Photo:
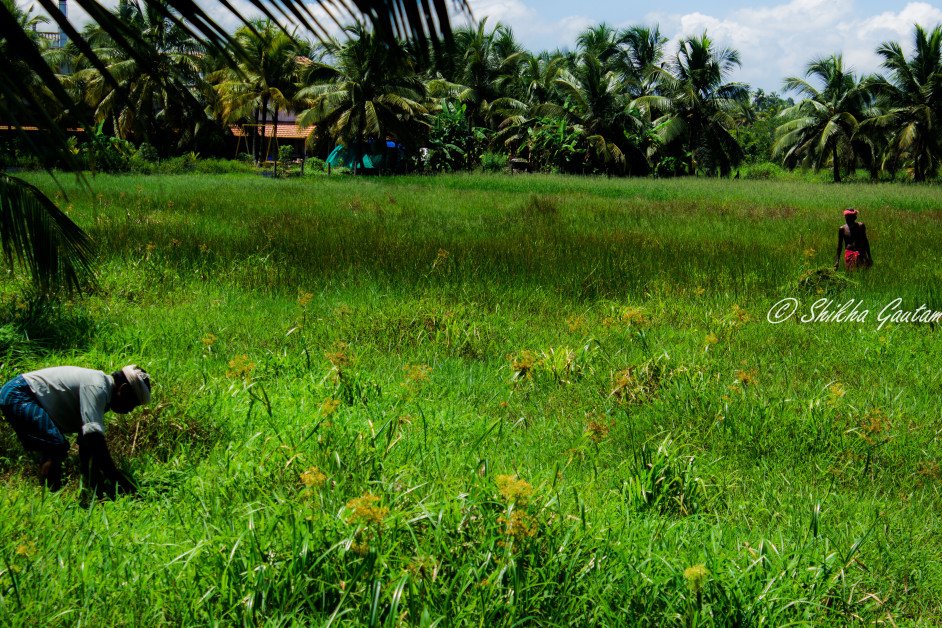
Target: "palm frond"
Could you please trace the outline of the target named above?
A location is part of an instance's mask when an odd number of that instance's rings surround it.
[[[77,291],[94,281],[91,265],[93,250],[89,237],[38,188],[18,178],[5,173],[0,173],[0,248],[9,265],[20,264],[28,268],[34,280],[44,293],[63,288],[70,291]]]

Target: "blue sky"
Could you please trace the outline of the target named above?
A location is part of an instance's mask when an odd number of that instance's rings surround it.
[[[476,19],[489,15],[489,22],[499,20],[510,25],[518,38],[530,49],[572,47],[577,33],[586,26],[603,21],[616,26],[635,24],[659,24],[663,34],[672,40],[668,48],[673,51],[680,36],[708,31],[719,44],[737,49],[742,57],[742,68],[731,78],[768,90],[780,90],[783,77],[802,73],[810,58],[842,51],[846,61],[859,73],[879,70],[879,62],[873,50],[884,40],[897,40],[909,48],[914,22],[930,28],[942,22],[942,1],[806,0],[730,0],[723,2],[693,2],[689,0],[663,0],[657,3],[608,0],[585,0],[578,2],[555,0],[469,0]]]

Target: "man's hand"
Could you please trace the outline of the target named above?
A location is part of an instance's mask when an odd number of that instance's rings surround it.
[[[80,468],[92,489],[112,497],[118,492],[132,494],[136,493],[136,486],[120,471],[116,468],[107,447],[103,434],[99,432],[92,432],[88,434],[80,435],[78,439],[80,459]]]

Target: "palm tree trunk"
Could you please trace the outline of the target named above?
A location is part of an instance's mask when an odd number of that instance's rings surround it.
[[[836,142],[832,149],[833,175],[834,183],[841,183],[840,165],[838,155],[838,151]]]
[[[266,161],[267,163],[268,153],[268,147],[265,143],[266,136],[265,135],[265,127],[267,123],[267,119],[268,96],[264,96],[262,100],[261,113],[261,139],[260,154],[263,152],[261,162],[263,166]]]
[[[278,162],[280,155],[278,148],[277,138],[278,122],[278,109],[276,106],[273,116],[273,136],[275,143],[275,149],[276,151],[274,165],[274,176],[277,177],[278,171]]]
[[[256,107],[253,112],[253,125],[251,131],[252,144],[251,151],[256,167],[259,163],[259,143],[258,139],[259,127],[258,128],[260,112],[259,107]]]

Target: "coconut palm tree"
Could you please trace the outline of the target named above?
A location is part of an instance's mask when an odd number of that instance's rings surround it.
[[[631,113],[623,85],[616,72],[606,69],[601,60],[593,54],[583,53],[577,67],[571,72],[564,72],[556,81],[556,85],[567,100],[568,109],[575,120],[585,131],[592,158],[604,164],[607,171],[640,173],[646,170],[646,159],[634,139],[643,127],[640,119]]]
[[[914,181],[920,182],[937,173],[942,157],[942,134],[939,130],[942,123],[942,25],[929,31],[916,24],[914,31],[914,45],[912,57],[908,60],[898,42],[883,42],[876,51],[883,59],[882,67],[888,71],[890,77],[876,76],[867,84],[881,105],[882,113],[862,123],[860,130],[864,133],[886,138],[885,160],[892,163],[894,170],[899,163],[908,164]]]
[[[615,69],[622,73],[626,89],[632,98],[653,94],[656,86],[656,74],[651,72],[662,62],[667,39],[662,36],[658,27],[632,26],[620,31],[617,38],[618,51],[613,62]]]
[[[535,137],[534,129],[544,124],[546,120],[562,120],[568,114],[560,104],[562,100],[556,82],[566,67],[566,57],[543,52],[539,55],[525,54],[520,65],[520,70],[514,81],[507,84],[506,91],[508,95],[496,99],[490,104],[489,119],[497,129],[492,141],[495,145],[502,146],[514,156],[525,152],[532,159]]]
[[[619,33],[612,27],[604,22],[598,25],[587,27],[577,36],[576,43],[578,51],[584,55],[589,55],[594,57],[604,66],[619,53],[617,38]]]
[[[854,144],[855,134],[860,124],[868,115],[872,98],[866,85],[843,62],[842,55],[836,55],[815,59],[808,64],[804,78],[790,77],[784,81],[784,90],[797,92],[805,97],[802,101],[781,111],[779,116],[786,121],[776,129],[776,141],[773,148],[773,156],[782,158],[785,166],[791,168],[797,165],[812,166],[816,170],[831,162],[834,183],[840,182],[842,166],[852,167],[856,163],[859,152]],[[811,84],[810,79],[815,79],[822,85],[820,89]]]
[[[491,30],[487,31],[487,18],[483,18],[475,27],[459,29],[455,34],[455,53],[461,61],[451,74],[429,82],[429,89],[434,95],[453,98],[469,106],[469,125],[474,126],[483,126],[488,118],[489,105],[496,99],[507,96],[514,82],[518,80],[521,67],[527,54],[514,39],[512,31],[506,25],[498,24]]]
[[[739,83],[727,82],[728,75],[741,64],[738,52],[729,48],[717,49],[705,31],[701,36],[687,37],[681,40],[678,51],[670,64],[651,67],[650,74],[659,84],[659,94],[651,94],[635,99],[632,105],[651,114],[659,114],[653,123],[664,153],[678,161],[684,160],[691,175],[701,168],[708,173],[717,172],[725,177],[743,159],[743,152],[732,132],[736,122],[732,114],[738,102],[748,97],[748,87]]]
[[[90,248],[87,236],[38,189],[15,177],[0,172],[0,247],[8,261],[19,260],[29,269],[35,282],[43,288],[79,287],[84,271],[89,270]],[[82,106],[63,87],[44,57],[42,47],[21,20],[15,2],[0,2],[0,44],[5,50],[4,63],[0,64],[0,118],[22,129],[25,119],[45,130],[29,140],[68,159],[68,141],[56,113],[40,104],[31,92],[32,82],[23,81],[23,66],[36,75],[58,105],[57,109],[67,111],[74,117],[82,112]],[[433,10],[425,1],[403,0],[356,0],[353,4],[331,0],[316,0],[316,4],[330,8],[335,16],[367,17],[380,40],[394,42],[398,37],[447,42],[451,40],[450,9],[444,2],[435,2]],[[195,37],[203,48],[217,53],[234,65],[235,59],[226,49],[232,38],[211,16],[232,15],[246,24],[247,20],[228,1],[212,6],[199,0],[173,0],[173,11],[161,0],[141,0]],[[90,16],[114,41],[113,48],[122,50],[140,63],[147,59],[140,52],[141,34],[109,12],[105,4],[97,0],[83,0],[82,6]],[[252,4],[274,20],[273,9],[290,13],[300,26],[311,30],[324,40],[327,34],[310,11],[306,0],[283,0],[277,8],[258,1]],[[117,83],[108,71],[107,64],[60,11],[50,10],[51,16],[91,65],[101,71],[106,82]],[[452,3],[463,13],[469,13],[465,0],[456,0]]]
[[[203,80],[200,62],[204,48],[183,28],[167,16],[166,6],[159,5],[157,0],[142,4],[139,0],[121,0],[115,10],[115,16],[139,34],[132,51],[122,47],[99,25],[92,24],[83,32],[94,52],[106,65],[107,75],[100,68],[77,69],[68,81],[83,82],[86,102],[94,108],[95,122],[110,122],[117,137],[138,143],[147,141],[165,155],[184,146],[193,139],[197,125],[206,120],[204,106],[197,97],[197,91]]]
[[[366,144],[371,140],[384,142],[389,134],[403,141],[413,135],[417,125],[425,124],[427,94],[426,85],[417,74],[411,61],[402,55],[398,45],[385,42],[361,25],[346,28],[351,36],[344,44],[329,44],[329,52],[335,60],[335,64],[311,63],[307,71],[308,84],[300,89],[296,98],[307,107],[298,117],[298,125],[316,125],[353,153],[356,172],[361,162]]]
[[[236,31],[234,38],[240,52],[236,68],[226,68],[212,77],[218,81],[216,87],[223,120],[227,123],[239,120],[250,119],[253,123],[253,152],[256,163],[267,160],[269,148],[266,144],[265,130],[270,112],[272,116],[273,134],[276,138],[280,111],[291,109],[298,87],[299,73],[303,65],[301,60],[308,51],[304,44],[291,36],[270,20],[256,20],[249,25],[241,27]],[[256,142],[256,132],[259,128],[261,132]]]

